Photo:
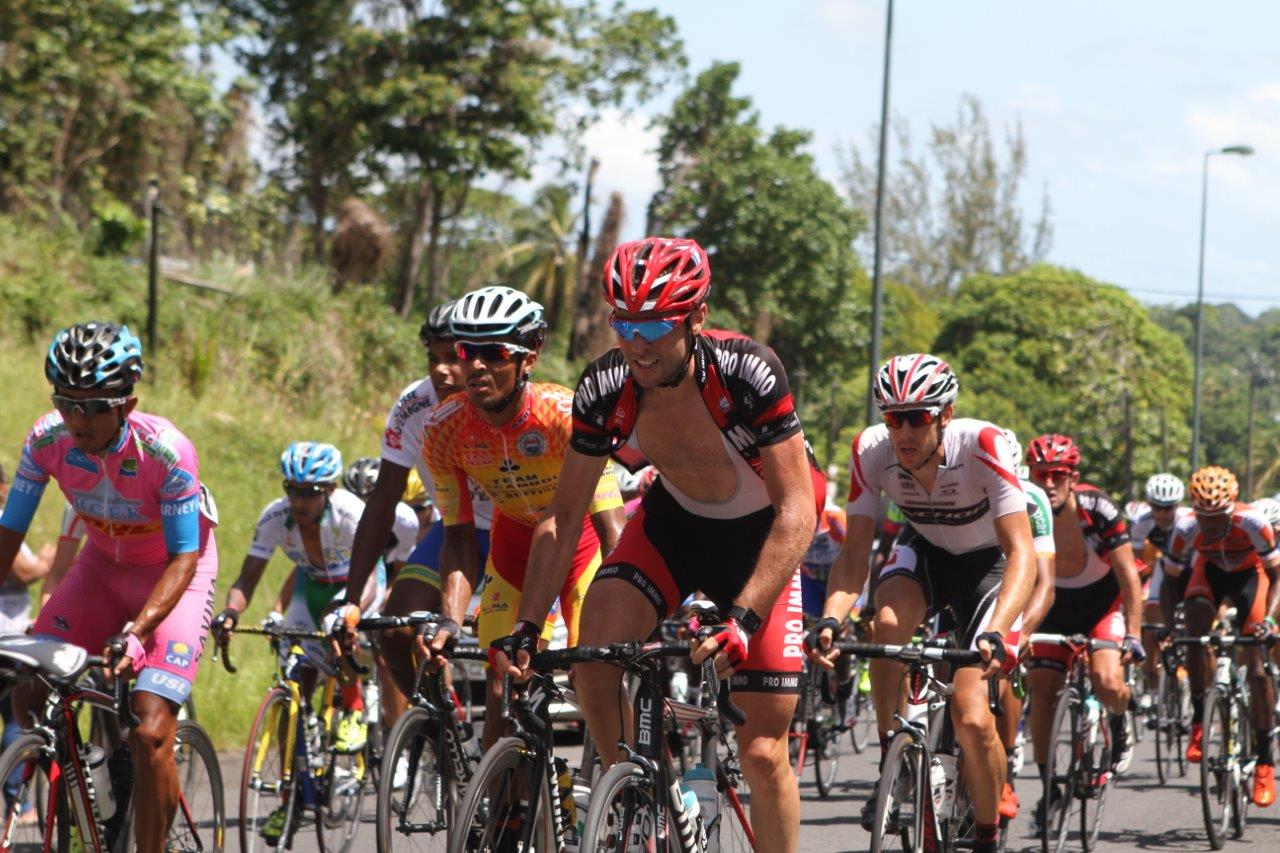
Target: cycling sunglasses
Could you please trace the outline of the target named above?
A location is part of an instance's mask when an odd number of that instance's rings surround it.
[[[56,410],[64,417],[75,414],[95,416],[104,414],[127,403],[128,397],[78,399],[54,393],[51,396],[51,400]]]
[[[1030,471],[1030,479],[1034,482],[1052,482],[1069,480],[1074,472],[1073,470],[1066,468],[1060,468],[1044,469],[1038,470],[1033,466]]]
[[[671,315],[649,320],[630,320],[618,318],[615,311],[611,316],[609,322],[616,334],[624,340],[629,341],[638,336],[649,342],[656,341],[669,333],[679,325],[684,322],[688,314]]]
[[[533,350],[513,344],[501,342],[480,343],[467,341],[456,341],[455,350],[460,360],[464,362],[470,362],[478,358],[486,364],[497,364],[511,361],[519,356],[533,354]]]
[[[288,496],[302,498],[313,497],[322,494],[325,490],[325,486],[318,484],[304,484],[300,485],[286,480],[282,482],[284,490]]]
[[[933,423],[940,416],[941,408],[926,408],[925,409],[891,410],[882,412],[882,416],[885,423],[890,429],[899,429],[908,424],[916,429]]]

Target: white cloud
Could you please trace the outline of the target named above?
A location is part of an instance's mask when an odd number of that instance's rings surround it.
[[[878,44],[883,42],[885,23],[886,0],[821,0],[810,8],[810,14],[825,34],[836,37],[848,43],[857,45]]]
[[[623,193],[626,212],[623,227],[623,237],[642,237],[646,206],[658,187],[659,181],[656,149],[659,141],[659,132],[649,126],[649,115],[633,114],[625,117],[618,111],[609,111],[586,134],[584,142],[588,154],[600,161],[594,193],[600,213],[596,214],[596,223],[603,212],[603,207],[612,192]]]

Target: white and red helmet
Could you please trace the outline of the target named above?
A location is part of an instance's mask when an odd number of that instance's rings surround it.
[[[663,314],[687,313],[705,301],[710,291],[711,273],[706,253],[693,239],[649,237],[619,245],[605,267],[602,284],[604,301],[614,309],[637,313],[652,312]]]
[[[958,393],[958,380],[946,362],[930,354],[918,353],[891,357],[878,372],[873,388],[875,403],[882,410],[899,409],[940,408],[955,401]]]

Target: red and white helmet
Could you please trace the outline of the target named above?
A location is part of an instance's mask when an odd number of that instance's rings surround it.
[[[1056,469],[1074,469],[1078,467],[1081,457],[1079,448],[1069,436],[1058,434],[1046,434],[1037,437],[1031,441],[1026,450],[1026,463],[1032,466],[1051,466]]]
[[[710,291],[711,271],[705,251],[693,239],[650,237],[618,245],[605,268],[602,283],[604,301],[615,309],[630,312],[654,312],[664,314],[687,313],[705,301]]]
[[[932,355],[919,353],[891,357],[878,372],[873,388],[873,394],[876,405],[882,410],[941,407],[954,402],[958,393],[958,380],[946,362]]]

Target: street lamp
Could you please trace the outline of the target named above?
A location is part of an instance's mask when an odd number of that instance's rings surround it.
[[[1193,430],[1191,452],[1191,472],[1197,471],[1199,458],[1201,391],[1203,347],[1203,311],[1204,269],[1208,176],[1209,161],[1212,156],[1222,154],[1248,156],[1254,154],[1254,149],[1247,145],[1235,145],[1204,152],[1202,179],[1202,193],[1196,317],[1195,322],[1195,347],[1193,397]]]

